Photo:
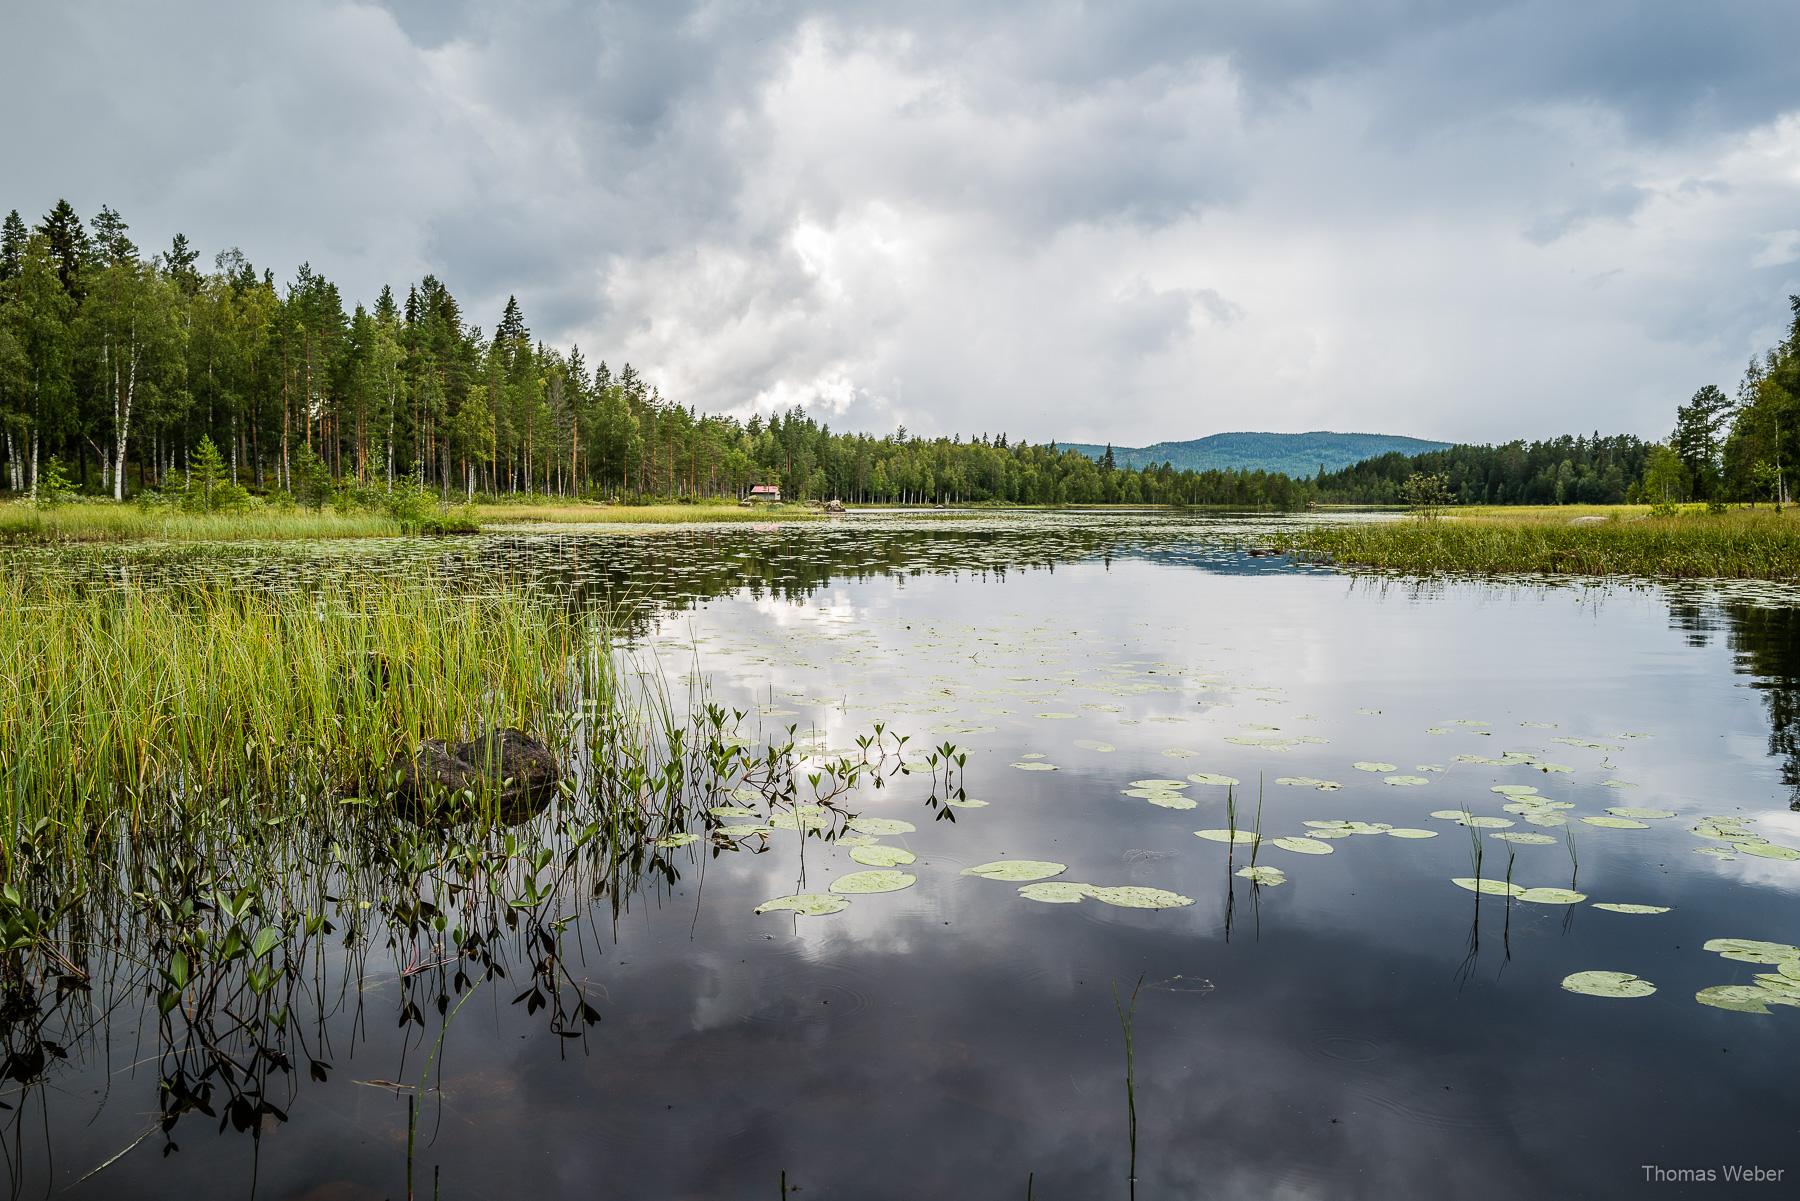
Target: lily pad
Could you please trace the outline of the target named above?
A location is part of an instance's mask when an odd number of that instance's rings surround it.
[[[1119,907],[1147,909],[1161,909],[1182,907],[1193,904],[1192,898],[1162,889],[1136,886],[1088,886],[1088,895],[1107,904]]]
[[[1582,971],[1566,976],[1560,985],[1564,990],[1583,995],[1610,998],[1637,998],[1651,995],[1657,990],[1655,985],[1632,974],[1612,971]]]
[[[828,887],[832,893],[865,894],[893,892],[912,886],[918,878],[913,874],[891,870],[871,870],[851,873],[839,877]]]
[[[855,846],[850,852],[851,859],[866,866],[887,868],[912,864],[916,858],[915,854],[905,849],[879,844]]]
[[[1270,845],[1295,853],[1310,855],[1321,855],[1333,853],[1334,849],[1327,843],[1310,837],[1294,836],[1282,836],[1268,840]]]
[[[1423,786],[1429,783],[1428,778],[1414,775],[1394,775],[1385,777],[1384,782],[1391,786],[1404,787]]]
[[[850,829],[866,834],[877,836],[889,836],[916,832],[916,826],[904,820],[863,816],[859,815],[850,819],[846,824]]]
[[[1241,867],[1235,874],[1247,879],[1260,886],[1277,886],[1286,882],[1286,874],[1278,868],[1263,865]]]
[[[1065,864],[1046,861],[1023,860],[999,860],[976,865],[964,870],[962,874],[971,875],[994,880],[1020,882],[1044,880],[1068,870]]]
[[[1488,895],[1513,896],[1515,897],[1526,891],[1519,886],[1501,880],[1465,878],[1453,878],[1452,882],[1458,886],[1470,891]]]
[[[1186,810],[1198,807],[1198,802],[1193,799],[1176,793],[1158,792],[1144,797],[1149,803],[1161,807],[1177,810]]]
[[[1588,895],[1574,890],[1552,887],[1533,887],[1523,889],[1516,894],[1519,900],[1532,903],[1547,904],[1576,904],[1586,900]]]
[[[1773,942],[1732,938],[1718,938],[1707,941],[1702,949],[1745,962],[1773,964],[1791,960],[1800,960],[1800,947]]]
[[[1236,786],[1241,783],[1237,778],[1215,773],[1196,773],[1188,775],[1187,780],[1197,784],[1216,786]]]
[[[1586,816],[1579,819],[1585,824],[1597,827],[1615,829],[1649,829],[1648,824],[1628,818],[1608,816]]]
[[[945,804],[953,808],[970,809],[975,809],[989,807],[989,801],[972,798],[954,799],[945,800]]]
[[[753,912],[758,915],[776,911],[789,911],[806,916],[821,916],[840,912],[849,907],[850,902],[841,897],[824,894],[795,894],[769,900],[755,908]]]
[[[1675,812],[1663,809],[1623,806],[1607,807],[1606,812],[1611,815],[1623,818],[1645,820],[1667,819],[1676,816]]]
[[[1275,784],[1299,787],[1310,787],[1327,791],[1340,789],[1342,785],[1335,781],[1303,776],[1284,776],[1276,779]]]
[[[1026,899],[1043,903],[1060,904],[1077,903],[1090,894],[1091,886],[1083,883],[1060,881],[1045,881],[1023,885],[1018,891],[1020,896]]]
[[[1027,771],[1054,771],[1059,770],[1056,765],[1047,762],[1037,761],[1022,761],[1011,764],[1016,769]]]
[[[1236,845],[1254,845],[1259,839],[1254,833],[1244,830],[1209,829],[1194,832],[1196,837],[1217,842],[1232,843]]]
[[[1785,997],[1768,989],[1747,985],[1720,985],[1699,990],[1694,997],[1701,1004],[1730,1011],[1764,1015],[1769,1013],[1767,1006],[1771,1004],[1800,1005],[1800,1000]]]
[[[1075,741],[1074,745],[1082,749],[1102,753],[1110,753],[1117,749],[1113,744],[1107,742],[1089,739],[1080,739]]]
[[[691,832],[682,832],[654,839],[654,845],[663,848],[676,848],[698,841],[700,836]]]
[[[1633,903],[1597,902],[1591,907],[1621,914],[1650,915],[1666,913],[1670,911],[1670,907]]]
[[[1174,791],[1186,789],[1189,785],[1186,780],[1151,778],[1131,781],[1131,787],[1135,789],[1164,790]]]
[[[1787,861],[1800,860],[1800,850],[1772,843],[1740,843],[1737,848],[1740,853],[1762,858]]]
[[[1385,831],[1388,836],[1397,838],[1414,840],[1419,839],[1433,838],[1439,836],[1436,831],[1411,828],[1396,828]]]
[[[1554,844],[1557,840],[1551,836],[1529,832],[1503,831],[1489,835],[1493,838],[1517,845],[1547,845]]]
[[[1373,761],[1357,761],[1352,766],[1357,770],[1374,774],[1392,773],[1398,770],[1396,764]]]
[[[721,819],[754,819],[762,816],[759,810],[737,805],[720,805],[707,810],[711,815]]]

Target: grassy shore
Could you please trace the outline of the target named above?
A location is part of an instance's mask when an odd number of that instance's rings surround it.
[[[474,510],[482,524],[540,523],[547,524],[665,524],[807,520],[821,518],[824,514],[807,506],[794,504],[762,504],[744,508],[734,502],[668,503],[625,505],[575,502],[547,503],[482,503]]]
[[[1562,507],[1475,507],[1389,521],[1311,527],[1277,537],[1278,549],[1342,565],[1429,575],[1515,573],[1800,580],[1800,509],[1778,514],[1769,508],[1734,508],[1718,514],[1691,507],[1675,514],[1658,514],[1644,506],[1566,506]]]
[[[165,506],[151,507],[105,502],[80,502],[42,509],[28,502],[0,503],[0,544],[39,544],[65,542],[186,541],[237,540],[292,540],[396,536],[410,531],[400,519],[370,510],[337,511],[266,507],[230,512],[196,513]]]

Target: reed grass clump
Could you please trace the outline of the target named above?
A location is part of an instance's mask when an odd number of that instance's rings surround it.
[[[1428,575],[1527,573],[1588,576],[1625,575],[1662,577],[1800,580],[1800,513],[1779,513],[1765,509],[1733,509],[1718,514],[1694,509],[1664,515],[1641,510],[1583,512],[1577,515],[1555,510],[1478,510],[1445,516],[1312,527],[1278,537],[1278,549],[1335,564]]]
[[[48,817],[57,828],[86,838],[120,818],[133,830],[192,809],[252,800],[281,805],[378,778],[395,756],[429,738],[464,737],[495,726],[539,727],[567,692],[572,674],[593,657],[581,653],[578,621],[510,590],[473,596],[410,583],[277,594],[209,585],[185,589],[86,587],[56,579],[0,580],[0,676],[10,684],[0,696],[0,817],[12,832]]]

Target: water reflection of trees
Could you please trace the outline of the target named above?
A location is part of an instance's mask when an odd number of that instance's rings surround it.
[[[1691,645],[1704,646],[1721,630],[1734,657],[1735,668],[1761,696],[1769,727],[1768,754],[1779,761],[1783,784],[1790,790],[1790,807],[1800,811],[1800,608],[1731,603],[1671,601],[1671,623],[1685,633]]]

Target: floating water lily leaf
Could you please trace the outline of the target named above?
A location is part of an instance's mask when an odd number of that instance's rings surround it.
[[[720,827],[717,833],[734,839],[755,836],[765,836],[774,833],[774,827],[769,825],[751,825],[735,824]]]
[[[754,819],[762,816],[758,810],[737,805],[722,805],[711,808],[708,812],[713,816],[722,819]]]
[[[1585,824],[1597,827],[1615,829],[1645,829],[1649,828],[1648,824],[1628,818],[1605,816],[1586,816],[1579,819]]]
[[[878,844],[853,847],[849,855],[855,862],[873,867],[894,867],[913,863],[917,857],[911,852],[902,848]]]
[[[988,807],[990,803],[984,800],[969,798],[962,799],[947,799],[944,803],[950,807],[966,809],[975,809]]]
[[[1332,854],[1334,849],[1326,843],[1310,837],[1292,836],[1285,836],[1268,839],[1270,845],[1295,853],[1311,855]]]
[[[877,841],[873,836],[859,833],[839,833],[834,840],[840,846],[850,847],[871,845]]]
[[[1083,883],[1060,881],[1047,881],[1023,885],[1018,891],[1020,896],[1033,901],[1056,904],[1077,903],[1090,894],[1091,886]]]
[[[841,897],[823,894],[796,894],[768,900],[754,909],[755,915],[778,911],[788,911],[807,916],[821,916],[840,912],[849,907],[850,902]]]
[[[1173,892],[1155,888],[1134,886],[1089,886],[1086,894],[1107,904],[1119,907],[1150,909],[1161,909],[1181,907],[1193,904],[1193,899]]]
[[[663,848],[674,848],[687,845],[698,840],[700,835],[689,832],[681,832],[659,838],[654,840],[654,845]]]
[[[893,892],[912,886],[918,878],[913,874],[891,870],[872,870],[851,873],[838,877],[829,887],[832,893],[864,894]]]
[[[1564,990],[1583,995],[1610,998],[1634,998],[1652,995],[1657,990],[1655,985],[1632,974],[1612,971],[1582,971],[1566,976],[1560,985]]]
[[[1527,902],[1545,904],[1577,904],[1587,899],[1587,895],[1574,890],[1552,887],[1532,887],[1523,889],[1516,893],[1517,899]]]
[[[1493,785],[1489,791],[1510,796],[1531,796],[1537,794],[1539,790],[1534,786],[1514,784]]]
[[[1783,976],[1793,980],[1800,981],[1800,960],[1785,960],[1776,965],[1777,972]]]
[[[1775,973],[1758,973],[1755,978],[1759,987],[1763,988],[1787,998],[1800,1000],[1800,979],[1793,978],[1777,972]]]
[[[1020,770],[1031,771],[1052,771],[1059,770],[1054,764],[1038,761],[1023,761],[1014,763],[1010,765]]]
[[[1520,887],[1502,880],[1465,878],[1453,878],[1452,882],[1458,886],[1470,891],[1490,895],[1517,896],[1525,890]]]
[[[1151,804],[1170,809],[1181,810],[1192,809],[1198,807],[1198,802],[1180,794],[1165,792],[1154,792],[1143,797]]]
[[[1235,874],[1247,879],[1260,886],[1277,886],[1286,882],[1286,874],[1278,868],[1263,865],[1241,867]]]
[[[962,874],[979,876],[987,879],[1018,882],[1043,880],[1058,875],[1067,870],[1066,864],[1044,861],[1021,860],[999,860],[973,866],[964,870]]]
[[[1621,914],[1630,914],[1649,915],[1666,913],[1670,911],[1670,907],[1633,903],[1597,902],[1591,907]]]
[[[1388,836],[1403,839],[1418,839],[1433,838],[1438,836],[1436,831],[1411,828],[1397,828],[1384,831]]]
[[[1718,938],[1707,941],[1702,949],[1745,962],[1773,964],[1791,960],[1800,960],[1800,947],[1773,942],[1732,938]]]
[[[1392,786],[1403,787],[1420,786],[1428,784],[1429,780],[1425,777],[1413,775],[1393,775],[1385,777],[1384,782]]]
[[[846,824],[851,829],[865,834],[877,836],[889,836],[916,832],[916,826],[906,820],[863,816],[859,815],[850,819]]]
[[[1520,845],[1543,845],[1554,844],[1557,840],[1551,836],[1527,832],[1504,831],[1491,834],[1490,837],[1510,843]]]
[[[1548,811],[1536,811],[1523,815],[1525,820],[1532,824],[1545,827],[1559,827],[1567,825],[1567,818],[1559,813]]]
[[[1736,857],[1731,849],[1723,847],[1703,847],[1694,849],[1693,853],[1710,856],[1725,861],[1735,861]]]
[[[1356,770],[1376,774],[1392,773],[1398,769],[1396,764],[1371,761],[1358,761],[1352,765]]]
[[[1277,778],[1276,783],[1280,785],[1315,788],[1321,790],[1336,790],[1342,787],[1339,782],[1309,777],[1297,777],[1286,776]]]
[[[1800,1005],[1800,1001],[1757,986],[1741,985],[1718,985],[1699,990],[1694,997],[1701,1004],[1730,1011],[1763,1015],[1769,1015],[1768,1004]]]
[[[1625,806],[1607,807],[1606,812],[1611,815],[1622,818],[1646,820],[1653,820],[1671,818],[1677,815],[1672,811],[1660,809]]]
[[[1239,779],[1230,776],[1213,773],[1196,773],[1188,775],[1187,780],[1197,784],[1217,786],[1235,786],[1240,783]]]
[[[1737,849],[1740,853],[1763,858],[1789,861],[1800,860],[1800,850],[1772,843],[1739,843]]]
[[[1388,823],[1374,823],[1359,821],[1348,821],[1340,828],[1350,833],[1358,835],[1373,835],[1386,833],[1393,828]]]
[[[1257,842],[1258,838],[1254,833],[1244,830],[1209,829],[1194,832],[1196,837],[1216,842],[1233,843],[1237,845],[1251,845]]]
[[[1089,739],[1080,739],[1075,741],[1074,745],[1082,749],[1103,753],[1110,753],[1117,749],[1113,744],[1107,742]]]
[[[1188,785],[1186,780],[1160,779],[1143,779],[1131,781],[1131,787],[1136,789],[1163,790],[1171,791],[1187,789]]]

